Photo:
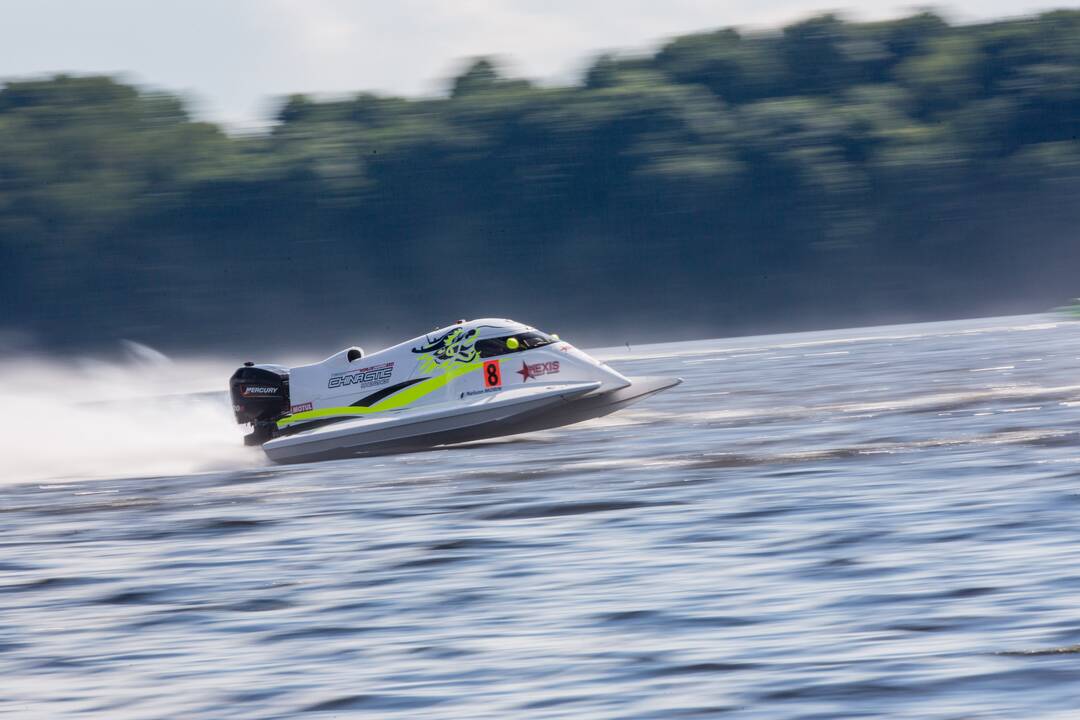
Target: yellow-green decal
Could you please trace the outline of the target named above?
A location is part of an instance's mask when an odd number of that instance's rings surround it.
[[[302,412],[278,420],[276,426],[280,429],[298,422],[327,417],[370,414],[403,408],[434,391],[447,385],[450,381],[482,367],[480,361],[470,363],[455,363],[442,374],[424,380],[380,401],[371,407],[347,407],[325,408]]]

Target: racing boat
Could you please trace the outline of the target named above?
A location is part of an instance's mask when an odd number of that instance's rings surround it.
[[[289,368],[277,365],[246,363],[230,378],[230,391],[236,422],[254,427],[244,443],[260,446],[272,462],[292,463],[403,452],[558,427],[609,414],[629,404],[682,382],[676,377],[626,377],[563,340],[507,318],[463,321],[369,355],[358,347],[348,348],[318,363]]]

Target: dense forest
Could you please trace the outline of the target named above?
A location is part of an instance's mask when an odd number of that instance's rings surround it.
[[[477,59],[436,98],[408,99],[362,93],[341,100],[289,97],[266,132],[240,134],[192,118],[176,96],[131,86],[114,78],[65,76],[8,81],[0,90],[0,328],[25,331],[49,346],[85,347],[130,338],[172,349],[398,340],[463,316],[505,315],[595,342],[621,342],[1037,310],[1080,292],[1080,11],[1062,11],[978,25],[951,25],[930,12],[888,22],[851,23],[826,14],[766,34],[726,29],[674,38],[650,54],[597,57],[576,86],[550,88],[505,75],[491,59]]]

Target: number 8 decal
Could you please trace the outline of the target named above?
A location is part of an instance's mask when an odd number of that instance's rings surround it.
[[[498,360],[484,362],[484,383],[486,388],[501,387],[501,377],[500,364]]]

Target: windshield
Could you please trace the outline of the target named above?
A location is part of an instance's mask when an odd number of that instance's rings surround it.
[[[556,340],[547,334],[537,331],[531,331],[505,337],[484,339],[476,342],[475,347],[481,357],[490,357],[514,353],[537,348],[554,343]],[[517,348],[510,348],[507,342],[514,338],[517,342]]]

